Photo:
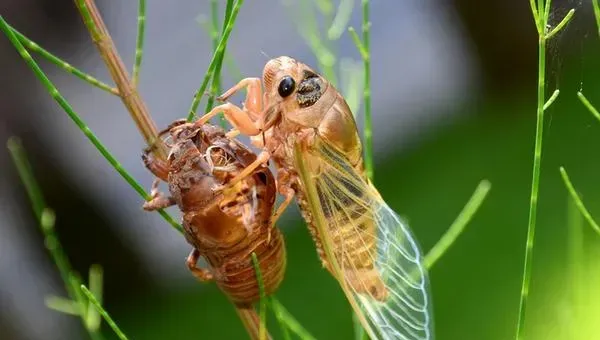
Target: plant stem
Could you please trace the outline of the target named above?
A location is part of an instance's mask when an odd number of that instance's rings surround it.
[[[107,323],[115,333],[119,339],[124,340],[129,340],[116,324],[107,312],[101,305],[100,303],[94,296],[85,286],[86,285],[81,285],[80,288],[83,293],[96,308],[99,314],[104,318]]]
[[[525,319],[527,297],[528,297],[531,272],[534,241],[537,213],[537,209],[542,150],[543,124],[543,113],[545,86],[545,46],[546,42],[542,32],[539,39],[538,54],[538,96],[536,128],[533,164],[532,179],[530,198],[528,224],[523,275],[517,332],[517,339],[522,339]]]
[[[20,141],[16,137],[11,137],[6,143],[20,178],[25,187],[45,240],[46,246],[53,260],[57,266],[60,274],[64,282],[67,283],[66,287],[70,297],[75,298],[75,287],[69,285],[69,278],[71,274],[71,267],[68,260],[59,243],[54,231],[55,217],[53,211],[47,208],[40,188],[34,177],[30,164],[26,157],[25,152]]]
[[[259,334],[259,340],[266,340],[266,298],[264,284],[260,267],[256,254],[253,252],[251,255],[251,257],[254,268],[259,290],[260,297],[259,306],[260,323]]]
[[[553,95],[548,102],[545,102],[545,63],[546,43],[547,39],[554,36],[562,27],[563,29],[575,12],[570,11],[554,30],[550,30],[551,35],[546,32],[551,6],[551,0],[538,0],[536,9],[534,0],[530,0],[531,9],[535,21],[539,39],[538,42],[538,76],[536,126],[532,176],[529,209],[527,235],[521,292],[520,299],[518,321],[516,332],[516,339],[518,340],[523,338],[526,311],[532,267],[532,263],[538,202],[541,167],[542,148],[544,119],[544,111],[558,97],[558,91]]]
[[[280,319],[283,320],[286,326],[299,337],[304,340],[316,340],[316,338],[311,335],[284,307],[274,296],[271,296],[271,306],[279,320]]]
[[[592,0],[593,9],[597,27],[599,36],[600,36],[600,5],[599,0]]]
[[[567,199],[567,233],[568,267],[568,288],[571,311],[572,315],[570,320],[578,320],[585,316],[581,307],[585,302],[586,294],[582,290],[583,283],[586,282],[585,276],[585,265],[586,261],[584,247],[584,242],[583,223],[582,216],[572,199]],[[569,328],[572,340],[578,338],[578,328],[576,324],[572,324]]]
[[[102,336],[97,328],[95,329],[88,327],[86,311],[86,304],[79,293],[78,286],[80,284],[78,279],[73,272],[67,256],[66,255],[55,232],[55,216],[53,211],[47,207],[40,188],[35,178],[30,164],[19,139],[12,137],[7,141],[7,146],[20,178],[25,187],[44,238],[45,245],[52,259],[56,266],[63,281],[68,295],[75,303],[71,305],[79,317],[91,338],[95,340],[101,340]],[[4,22],[0,16],[0,25]]]
[[[194,118],[197,109],[200,103],[201,97],[204,93],[212,76],[216,69],[217,64],[223,59],[225,48],[241,6],[245,0],[238,0],[232,10],[229,20],[225,23],[225,27],[219,41],[208,68],[201,85],[195,94],[189,112],[187,119],[190,121]]]
[[[427,254],[424,259],[424,265],[427,270],[431,269],[436,262],[442,257],[463,231],[483,202],[491,188],[491,183],[486,180],[482,180],[477,187],[471,197],[453,223],[431,250]]]
[[[51,96],[75,124],[102,155],[125,180],[132,187],[147,201],[150,197],[139,183],[129,174],[89,128],[79,115],[74,111],[70,105],[29,54],[14,34],[2,16],[0,16],[0,28],[6,35],[19,53]],[[163,210],[159,210],[159,214],[173,227],[182,233],[182,227],[168,214]]]
[[[578,98],[594,117],[599,121],[600,121],[600,113],[589,101],[580,90],[577,94]]]
[[[594,230],[600,235],[600,227],[595,221],[588,210],[585,206],[581,198],[577,193],[564,167],[560,167],[559,170],[564,183],[571,197],[577,208],[581,214]]]
[[[364,152],[365,162],[365,168],[367,176],[371,181],[374,181],[373,151],[372,134],[371,100],[370,77],[370,26],[371,24],[369,20],[369,0],[362,0],[362,10],[363,14],[362,29],[362,44],[366,52],[367,58],[363,57],[364,67],[364,109],[365,113],[364,124],[365,124],[364,131],[365,148]]]
[[[121,99],[144,139],[149,146],[155,146],[152,153],[159,159],[166,159],[166,148],[162,140],[157,138],[158,131],[154,122],[150,116],[146,106],[132,82],[128,73],[97,8],[93,0],[75,0],[80,13],[101,56],[119,91]],[[140,37],[138,34],[138,47],[141,47]]]
[[[135,55],[135,61],[133,66],[132,77],[132,86],[137,89],[139,82],[139,75],[143,54],[143,49],[145,33],[146,9],[146,0],[139,0],[138,4],[137,33]]]
[[[88,83],[105,91],[114,95],[119,95],[119,91],[115,88],[78,69],[61,59],[55,56],[48,51],[44,49],[11,26],[9,24],[9,27],[23,45],[28,49],[39,54],[50,62]]]
[[[94,295],[100,303],[102,303],[103,297],[103,268],[99,265],[95,264],[90,267],[89,272],[89,276],[88,283],[90,290]],[[88,303],[88,309],[86,315],[86,323],[90,329],[94,329],[95,330],[99,329],[101,322],[101,315]]]
[[[217,60],[211,83],[210,95],[208,98],[204,112],[208,112],[213,108],[214,102],[214,94],[220,94],[221,90],[221,71],[224,58],[225,60],[226,50],[226,45],[223,51],[223,57]],[[218,45],[219,32],[218,31],[218,8],[216,0],[211,0],[211,35],[210,33],[213,43],[214,54],[216,52]],[[233,4],[233,0],[227,0],[225,12],[224,23],[227,23],[231,15]],[[226,127],[226,120],[223,114],[220,114],[220,125],[224,130]],[[221,35],[224,34],[225,26],[227,25],[223,24],[221,31]]]

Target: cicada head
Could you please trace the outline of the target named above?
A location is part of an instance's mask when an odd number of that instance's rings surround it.
[[[283,56],[270,60],[265,66],[263,72],[263,82],[265,89],[265,101],[267,109],[265,120],[267,126],[282,116],[289,120],[306,127],[317,127],[327,111],[333,104],[337,98],[337,90],[325,79],[308,66],[289,57]]]

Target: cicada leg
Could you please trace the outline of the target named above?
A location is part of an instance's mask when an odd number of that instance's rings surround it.
[[[237,130],[241,133],[250,136],[254,136],[261,133],[261,117],[263,116],[262,107],[262,91],[260,79],[256,78],[245,78],[217,98],[221,102],[226,100],[238,91],[245,88],[247,89],[247,93],[243,109],[231,103],[227,103],[217,106],[200,118],[195,124],[200,125],[204,124],[219,113],[223,113],[226,118],[233,126]]]
[[[284,198],[284,200],[278,207],[271,219],[272,226],[274,226],[277,221],[295,196],[295,191],[291,188],[290,183],[290,177],[288,172],[284,169],[279,169],[277,173],[277,179],[276,186],[278,191]]]
[[[144,164],[146,168],[150,171],[158,178],[164,181],[168,181],[168,167],[166,162],[162,160],[152,157],[150,153],[153,149],[152,145],[151,147],[146,148],[143,153],[141,157]]]
[[[186,264],[188,268],[196,278],[203,282],[212,281],[214,278],[213,274],[208,271],[207,269],[203,269],[196,267],[198,260],[199,262],[200,254],[199,249],[193,248],[186,260]]]
[[[158,186],[160,181],[157,177],[153,183],[151,191],[151,199],[143,204],[143,209],[149,211],[157,210],[166,208],[176,204],[176,203],[173,197],[164,195],[158,191]]]
[[[260,119],[260,114],[262,110],[262,93],[261,80],[258,78],[247,78],[243,79],[231,88],[215,99],[219,101],[224,102],[241,89],[246,88],[247,92],[246,98],[244,104],[245,111],[249,113],[254,120]]]
[[[158,136],[159,138],[170,132],[171,129],[177,126],[179,126],[187,123],[189,122],[185,119],[180,119],[176,120],[170,124],[164,129],[158,133]]]

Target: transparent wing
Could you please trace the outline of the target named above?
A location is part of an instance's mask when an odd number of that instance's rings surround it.
[[[342,154],[321,138],[307,151],[301,151],[300,146],[295,148],[295,162],[312,220],[321,240],[329,268],[340,282],[351,304],[369,335],[374,339],[397,339],[416,340],[433,339],[433,327],[428,279],[419,247],[408,227],[401,219],[383,200],[375,188],[356,171]]]

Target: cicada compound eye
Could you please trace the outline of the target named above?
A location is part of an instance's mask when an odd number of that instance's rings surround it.
[[[293,93],[295,89],[295,82],[293,78],[289,76],[284,76],[280,82],[278,87],[278,91],[279,95],[283,98],[287,97]]]

